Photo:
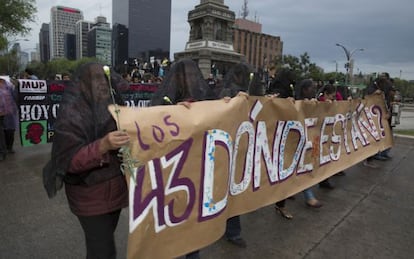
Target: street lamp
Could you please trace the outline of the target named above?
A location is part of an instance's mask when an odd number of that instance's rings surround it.
[[[364,49],[362,48],[357,48],[350,51],[343,45],[338,43],[336,43],[336,46],[338,46],[342,48],[346,54],[347,62],[345,65],[346,71],[345,84],[348,84],[348,77],[350,81],[352,83],[353,64],[352,55],[357,51],[364,51]]]
[[[335,63],[335,83],[337,81],[338,69],[338,62],[335,60],[334,60],[331,62]]]

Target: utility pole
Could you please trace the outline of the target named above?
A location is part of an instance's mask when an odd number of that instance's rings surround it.
[[[364,49],[363,48],[355,49],[351,51],[348,50],[344,45],[337,43],[335,45],[341,47],[344,51],[347,59],[347,63],[345,65],[346,71],[345,84],[347,85],[349,81],[352,85],[353,74],[352,76],[353,72],[354,61],[352,58],[353,54],[357,51],[364,51]]]
[[[248,1],[246,0],[244,0],[243,7],[242,5],[241,17],[244,19],[246,19],[249,13],[248,6]]]

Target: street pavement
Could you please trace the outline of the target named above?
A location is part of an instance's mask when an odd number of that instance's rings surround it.
[[[397,125],[396,125],[395,129],[400,130],[414,130],[414,105],[412,104],[404,104],[401,110],[401,114],[400,118],[401,124]]]
[[[397,137],[392,152],[393,158],[388,161],[375,161],[380,167],[376,169],[365,168],[361,163],[346,170],[346,176],[334,176],[331,181],[337,188],[328,191],[313,187],[315,194],[325,205],[319,209],[306,208],[302,194],[296,194],[295,200],[287,200],[287,208],[294,216],[293,220],[287,220],[278,215],[271,205],[241,216],[242,226],[242,235],[247,242],[247,248],[238,248],[222,239],[201,250],[201,258],[231,258],[272,258],[285,259],[307,258],[311,259],[328,258],[351,258],[355,259],[376,258],[414,258],[414,172],[414,139]],[[60,191],[55,198],[49,200],[42,186],[41,170],[48,158],[51,144],[23,148],[16,145],[16,153],[8,156],[0,165],[0,259],[47,259],[51,258],[74,259],[85,258],[85,248],[82,230],[75,216],[69,211],[64,191]],[[126,209],[122,212],[116,234],[118,258],[126,258],[126,252],[128,228],[128,217]]]

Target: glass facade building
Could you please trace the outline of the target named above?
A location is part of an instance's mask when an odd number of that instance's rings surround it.
[[[60,58],[64,58],[65,54],[64,46],[65,34],[75,34],[75,26],[76,22],[83,19],[83,14],[80,10],[72,8],[60,6],[56,6],[51,8],[50,28],[50,59]]]
[[[113,2],[113,24],[120,24],[125,25],[128,29],[128,58],[136,58],[140,60],[148,61],[151,55],[160,59],[167,55],[169,56],[170,44],[171,18],[171,0],[118,0]],[[116,42],[117,38],[112,40]]]
[[[76,23],[75,31],[76,39],[76,59],[81,59],[88,56],[88,33],[92,27],[93,23],[88,21],[81,20]]]
[[[88,34],[88,57],[95,57],[99,60],[105,64],[110,65],[111,63],[111,41],[112,31],[110,27],[110,24],[106,22],[106,17],[97,17],[95,23],[91,29]]]
[[[39,34],[39,38],[40,56],[40,61],[44,63],[48,62],[50,59],[50,48],[49,29],[49,24],[47,23],[43,23]]]

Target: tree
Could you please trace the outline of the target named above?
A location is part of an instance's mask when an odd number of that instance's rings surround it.
[[[394,81],[394,85],[400,92],[403,99],[406,98],[413,98],[414,96],[414,83],[404,80],[398,79],[400,78],[395,78]]]
[[[17,50],[15,49],[11,49],[10,51],[5,54],[1,56],[0,57],[0,74],[7,74],[15,72],[19,70],[19,64],[17,54]]]
[[[94,62],[100,62],[96,58],[92,57],[86,57],[79,60],[72,61],[65,58],[55,59],[48,62],[44,64],[44,63],[33,61],[28,66],[39,78],[46,79],[55,79],[56,74],[60,74],[65,73],[73,74],[78,67],[79,66],[85,63]]]
[[[306,51],[304,54],[300,55],[300,57],[298,57],[290,55],[285,55],[283,58],[282,67],[287,67],[291,69],[295,75],[296,79],[299,81],[306,78],[311,78],[317,80],[323,80],[323,69],[319,67],[314,63],[311,63],[310,58],[310,57]]]
[[[30,32],[31,28],[25,25],[27,24],[25,23],[34,22],[35,16],[37,9],[35,5],[35,0],[1,0],[0,3],[0,49],[6,48],[8,43],[7,36],[26,35]]]

